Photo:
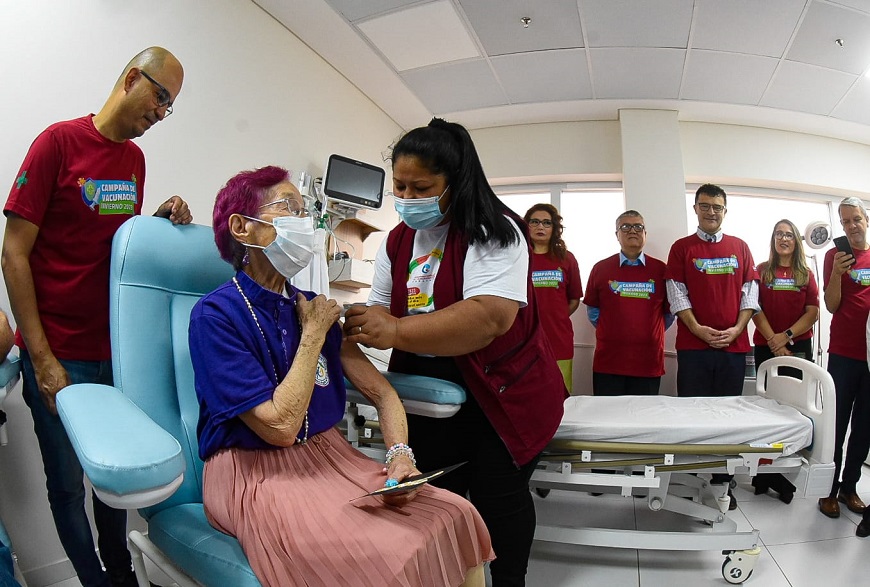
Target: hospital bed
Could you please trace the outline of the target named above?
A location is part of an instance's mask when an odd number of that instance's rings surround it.
[[[797,497],[818,497],[828,495],[833,477],[835,411],[834,386],[829,374],[815,364],[785,356],[763,363],[757,375],[755,396],[716,398],[680,398],[661,396],[592,397],[579,395],[566,400],[563,420],[530,483],[543,497],[551,490],[609,493],[644,499],[651,511],[669,511],[706,522],[700,531],[648,531],[605,528],[583,528],[538,524],[535,538],[539,541],[579,545],[661,550],[721,550],[726,555],[721,572],[728,583],[738,584],[749,578],[760,550],[758,530],[738,531],[736,522],[727,516],[729,501],[727,485],[710,483],[712,473],[742,474],[781,473],[797,487]],[[441,418],[456,412],[464,400],[461,388],[438,380],[438,391],[428,391],[425,380],[415,380],[410,392],[394,379],[409,413],[422,413]],[[375,441],[377,423],[359,418],[355,402],[364,401],[351,389],[348,425],[349,439],[362,446]],[[803,378],[791,377],[783,366],[799,369]]]
[[[571,544],[659,550],[721,550],[727,555],[721,572],[728,583],[741,583],[749,577],[759,552],[759,530],[738,531],[736,522],[728,517],[728,486],[710,484],[711,473],[743,474],[782,473],[797,487],[797,497],[818,497],[828,495],[834,472],[835,397],[831,375],[813,363],[785,356],[765,362],[758,371],[755,396],[716,398],[689,398],[634,396],[613,398],[569,397],[562,423],[533,476],[531,485],[543,493],[550,489],[614,494],[645,499],[651,511],[668,511],[706,521],[705,531],[666,532],[538,525],[535,540]],[[802,380],[781,372],[784,366],[801,370]]]

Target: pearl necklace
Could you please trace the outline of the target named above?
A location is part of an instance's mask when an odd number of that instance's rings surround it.
[[[268,343],[257,317],[249,300],[243,291],[235,275],[232,280],[243,299],[268,349]],[[296,443],[303,445],[307,443],[309,430],[308,410],[306,410],[304,417],[304,433],[302,438],[296,437]],[[282,347],[284,347],[284,354],[289,366],[289,360],[284,342],[282,337]],[[273,371],[275,375],[276,384],[280,383],[275,366],[273,362]],[[301,333],[301,323],[300,325],[300,335]]]

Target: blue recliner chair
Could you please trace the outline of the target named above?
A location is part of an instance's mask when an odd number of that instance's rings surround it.
[[[231,267],[219,258],[211,228],[197,225],[175,226],[165,219],[141,216],[128,220],[114,237],[110,279],[110,320],[115,387],[90,384],[73,385],[58,393],[57,408],[84,470],[102,501],[116,508],[138,509],[148,523],[148,537],[136,531],[130,533],[129,542],[140,587],[148,587],[143,554],[182,587],[199,585],[244,587],[259,585],[237,540],[212,528],[205,518],[202,502],[202,469],[196,435],[198,408],[188,344],[189,313],[198,299],[234,275]],[[453,383],[406,375],[387,375],[404,399],[407,411],[441,417],[454,413],[465,398],[464,391]],[[358,399],[358,393],[350,389],[351,398]]]
[[[4,400],[20,378],[20,363],[17,355],[9,354],[5,360],[0,363],[0,408],[3,407]],[[26,587],[24,579],[18,567],[16,558],[12,549],[11,540],[0,518],[0,556],[12,558],[12,571],[16,580],[22,587]],[[0,446],[7,444],[7,436],[5,427],[6,417],[4,412],[0,409]],[[5,577],[0,571],[0,584],[4,584]],[[6,561],[0,560],[0,565],[9,563]]]

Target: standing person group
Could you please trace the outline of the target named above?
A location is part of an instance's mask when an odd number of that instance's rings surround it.
[[[182,86],[183,70],[179,61],[165,49],[156,46],[140,52],[126,66],[99,113],[51,125],[36,138],[25,157],[3,210],[7,218],[2,254],[3,273],[17,327],[16,339],[22,364],[24,398],[31,411],[44,465],[48,496],[58,536],[83,586],[136,585],[126,541],[126,511],[112,509],[92,495],[100,558],[97,557],[86,512],[83,472],[55,408],[56,393],[73,383],[113,383],[109,334],[109,268],[112,237],[123,222],[142,211],[146,165],[142,151],[132,141],[169,115]],[[185,225],[193,220],[186,202],[174,195],[159,206],[155,214]]]
[[[525,213],[524,220],[528,223],[533,250],[531,261],[531,277],[542,327],[545,331],[569,392],[573,389],[574,332],[570,316],[578,309],[583,291],[577,260],[567,248],[562,237],[563,232],[562,217],[552,204],[540,203],[533,206]]]

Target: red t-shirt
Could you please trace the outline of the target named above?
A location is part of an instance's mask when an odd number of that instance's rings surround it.
[[[867,361],[867,348],[865,331],[870,305],[870,250],[864,251],[854,250],[855,262],[846,273],[841,276],[841,300],[837,311],[833,313],[831,322],[829,352],[861,361]],[[836,248],[832,248],[826,252],[824,260],[824,287],[826,290],[830,280]]]
[[[574,340],[573,327],[568,312],[568,301],[573,299],[578,300],[584,296],[579,271],[579,267],[575,257],[571,253],[566,251],[565,259],[561,260],[548,254],[533,254],[531,260],[531,277],[538,306],[538,311],[541,324],[557,360],[574,359]]]
[[[645,265],[620,265],[620,255],[616,254],[595,264],[589,276],[583,304],[600,309],[596,333],[596,345],[593,362],[593,372],[642,377],[658,377],[664,374],[664,317],[667,306],[665,279],[666,265],[657,259],[645,254]]]
[[[108,281],[112,238],[122,223],[141,210],[145,173],[145,161],[141,149],[130,141],[116,143],[102,136],[95,127],[90,116],[54,124],[41,133],[31,145],[9,194],[3,213],[15,213],[40,228],[29,259],[32,271],[39,314],[50,347],[58,359],[94,361],[111,359],[109,335],[109,300]],[[16,332],[16,344],[24,349],[21,333]]]
[[[791,267],[780,267],[776,269],[774,281],[770,283],[759,283],[759,304],[775,334],[783,332],[791,327],[806,311],[807,306],[819,306],[819,293],[814,274],[809,270],[808,283],[802,286],[796,286]],[[753,343],[757,346],[767,346],[767,342],[757,328],[753,338]],[[814,334],[811,327],[807,332],[793,337],[794,341],[809,339]],[[759,275],[762,275],[767,263],[760,263],[757,269]]]
[[[758,279],[751,253],[745,242],[738,238],[723,234],[721,241],[712,243],[706,242],[694,233],[675,242],[672,246],[668,257],[666,278],[683,283],[687,288],[693,312],[699,324],[722,330],[733,327],[737,322],[740,311],[743,284]],[[675,347],[679,350],[707,350],[711,347],[693,335],[682,321],[678,319],[678,329]],[[745,329],[725,351],[746,354],[750,347],[747,333]]]

